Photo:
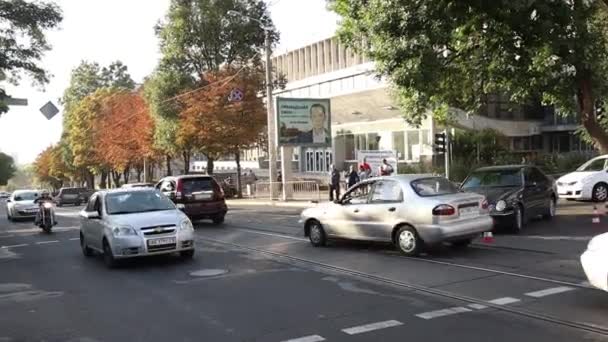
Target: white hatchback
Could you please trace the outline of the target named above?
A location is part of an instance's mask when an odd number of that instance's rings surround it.
[[[608,265],[605,260],[608,260],[608,233],[606,233],[593,237],[588,245],[587,249],[581,256],[581,263],[588,279],[591,285],[604,291],[608,291]]]
[[[592,159],[581,166],[575,171],[560,177],[557,181],[558,196],[561,198],[575,200],[591,200],[599,202],[603,202],[608,200],[608,155],[603,155]]]

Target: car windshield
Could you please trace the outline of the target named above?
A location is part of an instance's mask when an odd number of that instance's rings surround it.
[[[213,191],[213,187],[212,182],[214,181],[210,178],[193,178],[189,179],[182,179],[183,188],[183,192],[185,195],[189,195],[193,193],[208,191]]]
[[[514,187],[522,185],[521,173],[519,168],[512,169],[493,170],[477,171],[473,172],[465,181],[462,185],[462,189],[485,187]]]
[[[608,159],[604,158],[600,158],[602,159],[593,159],[587,162],[578,168],[576,171],[582,172],[599,171],[603,171],[605,168],[606,160]]]
[[[32,192],[34,191],[30,192],[23,192],[16,194],[15,193],[14,200],[17,201],[32,201],[36,198],[38,197],[38,192]]]
[[[105,199],[106,203],[107,211],[109,215],[127,214],[147,212],[169,210],[175,209],[174,204],[164,195],[157,191],[134,191],[132,192],[127,192],[111,193],[107,195]]]
[[[411,186],[418,195],[422,197],[435,196],[458,193],[459,190],[453,183],[446,179],[441,177],[434,177],[430,178],[419,179],[411,182]]]

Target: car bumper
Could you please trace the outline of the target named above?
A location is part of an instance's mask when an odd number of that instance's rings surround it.
[[[32,219],[36,217],[38,212],[38,209],[35,210],[37,211],[26,211],[22,210],[14,209],[11,213],[12,218],[17,218],[15,219],[23,218],[23,219],[27,218]]]
[[[470,219],[465,221],[445,223],[422,226],[418,227],[418,233],[424,242],[431,244],[449,241],[460,240],[470,238],[474,238],[485,232],[491,231],[493,228],[493,219],[489,216],[481,216],[474,219]]]
[[[493,221],[495,227],[510,227],[514,225],[514,211],[511,209],[500,212],[491,212],[490,215],[492,217]]]
[[[557,186],[557,190],[559,198],[566,199],[574,199],[585,200],[591,198],[591,192],[587,193],[581,186]]]
[[[608,258],[608,253],[594,252],[587,250],[582,254],[580,258],[582,266],[587,277],[591,285],[601,290],[608,291],[608,264],[605,263]]]
[[[185,204],[185,207],[183,211],[188,217],[195,219],[212,218],[218,216],[225,216],[228,210],[227,205],[223,202],[217,202],[215,203],[191,203]]]
[[[192,233],[182,233],[177,235],[154,236],[153,238],[143,238],[139,236],[113,238],[110,244],[115,258],[120,259],[167,254],[168,254],[195,249],[194,236]],[[175,238],[175,243],[158,246],[150,247],[147,241],[155,239],[161,239],[163,238]]]

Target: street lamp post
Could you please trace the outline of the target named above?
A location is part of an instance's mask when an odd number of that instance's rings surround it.
[[[228,15],[241,17],[246,19],[255,21],[259,23],[265,32],[265,61],[266,65],[265,69],[266,84],[267,114],[268,136],[269,177],[270,177],[269,181],[271,198],[275,198],[276,193],[277,169],[277,163],[275,135],[275,122],[273,96],[272,92],[273,88],[272,81],[272,67],[271,63],[272,45],[271,34],[272,28],[265,25],[261,20],[250,17],[240,12],[231,10],[227,12]]]

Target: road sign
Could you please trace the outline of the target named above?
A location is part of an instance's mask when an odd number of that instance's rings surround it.
[[[234,102],[238,102],[242,101],[244,97],[244,93],[241,89],[237,88],[233,89],[232,89],[229,96],[229,101]]]
[[[59,111],[57,107],[50,101],[40,108],[40,112],[49,120],[53,118]]]
[[[7,105],[12,106],[26,106],[28,105],[28,101],[27,99],[23,99],[17,98],[7,97],[4,101]]]

